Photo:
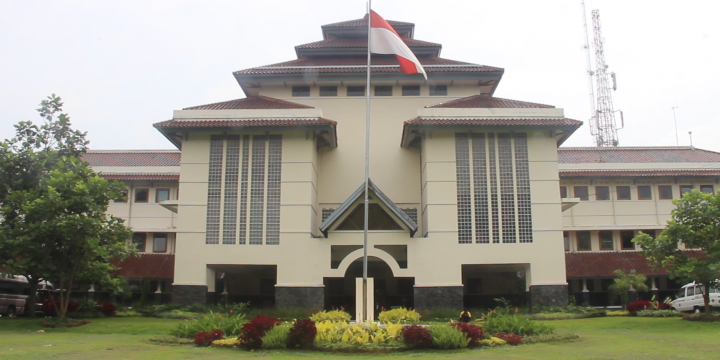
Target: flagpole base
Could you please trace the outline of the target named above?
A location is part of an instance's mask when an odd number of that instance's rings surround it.
[[[367,318],[363,318],[363,307],[364,303],[363,298],[363,278],[356,278],[356,300],[355,319],[356,323],[364,322],[369,321],[374,321],[374,314],[375,310],[374,305],[374,278],[367,278],[367,295],[366,299],[367,309]]]

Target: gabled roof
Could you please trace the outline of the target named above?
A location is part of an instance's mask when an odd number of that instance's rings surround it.
[[[562,148],[558,149],[558,157],[559,163],[575,164],[578,163],[676,163],[699,162],[720,162],[720,153],[691,147],[588,147],[584,148]]]
[[[330,37],[320,41],[295,46],[296,54],[298,58],[315,56],[334,56],[341,55],[345,56],[352,55],[367,55],[367,37],[340,37],[330,36]],[[417,56],[439,56],[442,49],[441,44],[424,41],[408,38],[402,38],[404,42],[413,52]]]
[[[657,169],[635,170],[600,169],[602,170],[560,170],[558,175],[562,178],[594,178],[603,177],[607,178],[614,177],[629,177],[633,178],[646,177],[695,177],[699,176],[716,177],[720,176],[720,169]]]
[[[179,151],[167,150],[139,150],[135,151],[123,150],[92,150],[82,155],[82,159],[94,167],[99,166],[180,166],[181,153]]]
[[[542,104],[492,97],[488,95],[474,95],[467,97],[453,100],[433,105],[427,106],[425,108],[554,108],[554,106]]]
[[[397,218],[401,220],[406,227],[410,229],[410,236],[412,237],[418,229],[418,225],[401,209],[391,200],[370,180],[368,180],[368,188]],[[364,193],[365,184],[363,182],[357,190],[323,221],[319,228],[327,238],[327,233],[331,226],[346,212],[352,210],[351,207]]]
[[[363,18],[352,20],[333,23],[321,26],[323,37],[326,38],[332,34],[341,34],[345,35],[360,34],[367,34],[368,17],[367,13]],[[412,38],[414,34],[414,30],[415,24],[411,23],[392,20],[386,20],[395,30],[400,36]]]
[[[179,181],[180,174],[172,174],[150,173],[100,173],[99,176],[108,180],[131,181]]]
[[[308,109],[314,107],[306,105],[288,101],[265,96],[252,96],[246,98],[238,99],[215,103],[195,106],[185,108],[182,110],[216,110],[239,109]]]

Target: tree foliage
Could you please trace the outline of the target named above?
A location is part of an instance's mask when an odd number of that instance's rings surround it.
[[[629,291],[647,291],[646,279],[645,275],[636,273],[636,270],[632,269],[628,275],[622,270],[618,269],[613,272],[616,277],[613,283],[609,286],[610,294],[610,299],[611,301],[619,297],[624,309],[629,302]]]
[[[86,133],[73,130],[68,116],[61,113],[63,102],[54,94],[42,102],[38,111],[43,119],[41,126],[28,121],[17,123],[15,136],[2,142],[0,146],[0,249],[0,265],[8,272],[26,276],[30,284],[30,314],[34,316],[35,292],[40,279],[52,281],[61,289],[70,289],[75,282],[110,282],[109,274],[112,267],[108,261],[114,257],[123,258],[131,253],[125,241],[131,234],[121,220],[105,214],[109,200],[121,197],[121,184],[100,178],[79,158],[87,149]],[[62,293],[58,314],[64,318],[70,293]]]
[[[694,190],[685,194],[682,199],[677,199],[673,201],[676,207],[671,214],[671,219],[656,240],[644,233],[632,240],[640,245],[651,266],[657,269],[663,269],[669,272],[671,278],[687,282],[696,281],[704,285],[704,300],[706,312],[710,314],[709,292],[710,288],[720,277],[720,195],[707,194]],[[682,241],[690,251],[682,251],[679,246]]]

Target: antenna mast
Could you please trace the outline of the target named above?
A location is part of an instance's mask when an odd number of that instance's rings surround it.
[[[592,71],[586,15],[584,1],[582,1],[583,17],[584,22],[586,39],[585,48],[587,52],[587,70],[591,101],[591,117],[589,122],[591,133],[594,137],[596,146],[601,147],[618,146],[618,129],[615,119],[615,111],[613,107],[612,95],[610,90],[616,90],[616,78],[615,73],[608,73],[604,53],[604,40],[602,36],[599,18],[599,10],[592,10],[592,21],[594,38],[593,43],[593,48],[595,52],[595,62],[596,70]],[[612,78],[612,84],[609,82]],[[594,96],[597,91],[597,97]]]

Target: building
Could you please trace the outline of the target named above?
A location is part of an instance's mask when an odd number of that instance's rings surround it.
[[[504,69],[440,58],[441,45],[414,39],[414,23],[389,21],[424,65],[429,79],[401,74],[393,56],[373,55],[370,188],[369,276],[375,278],[375,298],[377,307],[410,306],[421,308],[489,306],[499,296],[534,306],[566,306],[569,293],[599,304],[612,270],[642,265],[660,292],[676,287],[661,273],[653,272],[627,241],[631,232],[662,229],[675,199],[690,186],[710,192],[720,176],[720,154],[691,148],[558,148],[583,122],[565,118],[563,110],[554,106],[494,97]],[[85,157],[103,176],[128,183],[128,201],[112,203],[109,212],[126,219],[135,232],[132,241],[146,254],[121,264],[121,276],[152,278],[154,291],[181,303],[214,302],[220,296],[261,306],[322,308],[354,306],[355,280],[362,272],[366,42],[366,18],[322,26],[322,41],[296,46],[297,59],[232,73],[248,98],[190,107],[173,112],[173,118],[153,125],[179,150],[165,151],[92,151]]]

